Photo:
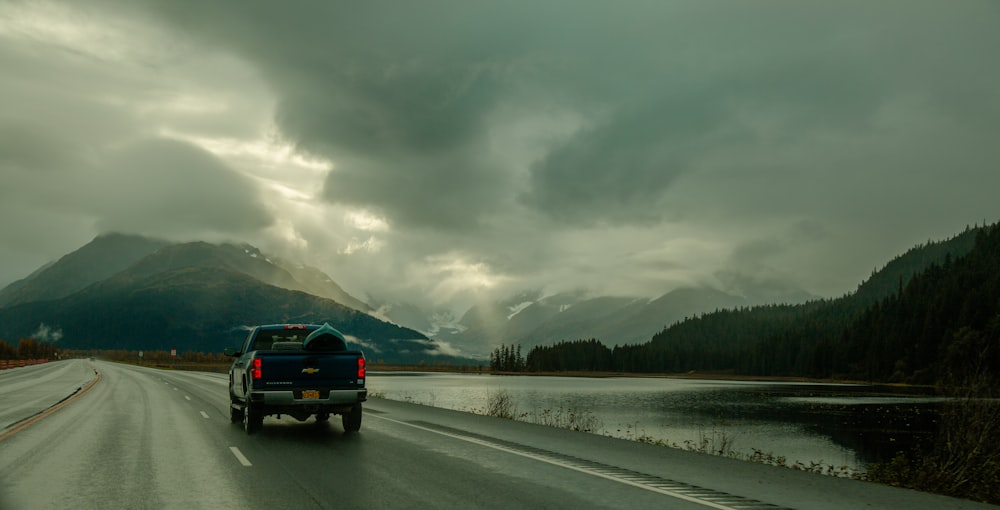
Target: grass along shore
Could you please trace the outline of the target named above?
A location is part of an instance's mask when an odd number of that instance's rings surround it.
[[[624,439],[660,446],[675,448],[830,476],[851,478],[993,504],[1000,504],[1000,443],[994,439],[1000,428],[1000,400],[966,396],[956,398],[946,404],[942,413],[942,431],[934,441],[908,452],[899,452],[891,461],[869,465],[866,472],[820,462],[788,462],[785,457],[752,448],[750,454],[736,452],[733,440],[724,430],[716,428],[702,430],[697,441],[686,440],[680,444],[652,437],[635,429],[625,431]],[[595,416],[586,410],[567,408],[521,411],[510,392],[502,389],[488,393],[485,409],[472,409],[472,413],[591,433],[599,433],[603,426]]]

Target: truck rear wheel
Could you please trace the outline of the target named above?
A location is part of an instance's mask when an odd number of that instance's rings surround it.
[[[243,409],[243,422],[245,431],[249,435],[254,433],[262,428],[263,418],[263,414],[252,407],[248,399],[246,406]]]
[[[342,422],[345,432],[356,432],[360,430],[362,419],[362,404],[358,403],[347,413],[342,414]]]

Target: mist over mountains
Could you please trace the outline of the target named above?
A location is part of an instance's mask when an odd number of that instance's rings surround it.
[[[460,360],[421,333],[368,315],[367,305],[349,295],[320,270],[270,259],[250,245],[195,243],[173,244],[132,235],[110,234],[97,237],[87,245],[0,291],[0,338],[15,339],[28,337],[57,342],[60,347],[70,349],[97,348],[101,349],[156,350],[170,349],[218,352],[241,341],[249,326],[268,323],[330,323],[344,332],[373,359],[399,363]]]
[[[747,299],[712,289],[681,288],[671,291],[656,299],[629,297],[589,296],[583,292],[543,296],[538,293],[522,294],[500,302],[475,305],[464,314],[458,324],[460,328],[450,333],[439,334],[439,338],[447,338],[450,343],[485,352],[500,343],[519,344],[526,349],[559,341],[598,337],[609,344],[646,342],[656,333],[672,323],[697,313],[747,304]]]
[[[423,303],[384,302],[370,296],[363,300],[351,295],[321,270],[270,257],[248,244],[173,243],[134,235],[106,234],[0,290],[0,339],[32,338],[56,342],[62,348],[143,349],[177,349],[216,352],[240,342],[248,326],[266,323],[299,322],[328,322],[352,337],[373,359],[399,363],[482,362],[497,345],[519,344],[526,352],[533,347],[584,339],[598,339],[607,346],[648,344],[669,327],[707,313],[763,305],[761,296],[739,296],[710,288],[676,288],[654,299],[622,296],[595,296],[583,291],[546,295],[539,291],[524,292],[501,301],[476,304],[459,316]],[[949,241],[918,246],[876,272],[854,292],[856,299],[869,304],[897,291],[901,282],[928,265],[971,249],[973,235],[968,232]],[[816,297],[791,288],[782,304],[792,306]]]
[[[174,243],[135,235],[112,233],[96,237],[92,242],[0,290],[0,338],[30,337],[57,342],[64,348],[158,349],[175,348],[213,352],[238,342],[245,326],[274,322],[329,322],[371,347],[374,355],[389,360],[412,362],[487,358],[489,351],[501,343],[519,343],[528,348],[567,339],[597,336],[611,342],[642,342],[674,321],[708,310],[746,304],[746,299],[710,289],[676,289],[656,299],[629,297],[589,296],[584,291],[545,296],[539,291],[520,294],[499,302],[475,305],[458,318],[449,310],[434,309],[425,303],[391,303],[369,296],[367,302],[348,293],[322,270],[270,257],[249,244]]]

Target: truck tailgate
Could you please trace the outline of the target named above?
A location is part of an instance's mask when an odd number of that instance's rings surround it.
[[[281,351],[258,351],[255,357],[260,359],[261,378],[253,380],[253,389],[267,390],[318,389],[322,388],[333,389],[364,388],[363,355],[356,351],[310,353],[298,351],[285,352]]]

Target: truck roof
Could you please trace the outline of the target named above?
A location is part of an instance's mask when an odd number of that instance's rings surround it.
[[[264,330],[272,330],[295,329],[312,330],[320,328],[322,326],[315,324],[270,324],[268,325],[263,325],[255,326],[259,329]]]

